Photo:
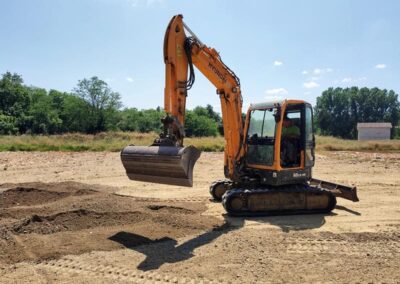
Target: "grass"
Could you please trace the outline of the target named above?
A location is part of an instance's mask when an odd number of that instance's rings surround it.
[[[349,151],[372,152],[400,152],[400,140],[361,141],[353,140],[349,140],[341,139],[329,136],[316,136],[316,150],[335,151]]]
[[[75,133],[69,134],[45,136],[39,135],[0,136],[0,151],[77,151],[108,151],[117,152],[129,144],[149,146],[158,135],[154,133],[115,132],[108,132],[94,135],[90,135]],[[224,145],[224,137],[204,137],[200,138],[185,138],[185,145],[193,145],[204,151],[223,151]]]
[[[35,136],[28,135],[14,136],[0,136],[0,151],[102,151],[108,151],[117,152],[129,144],[140,145],[150,145],[157,136],[156,133],[113,132],[112,132],[100,133],[96,135],[77,134],[69,134],[46,136],[37,135]],[[380,141],[367,141],[345,140],[332,137],[321,136],[317,136],[316,140],[317,144],[317,151],[357,151],[380,152],[400,152],[400,140]],[[203,137],[201,138],[185,138],[185,145],[193,145],[202,151],[211,152],[219,152],[224,150],[224,137]]]

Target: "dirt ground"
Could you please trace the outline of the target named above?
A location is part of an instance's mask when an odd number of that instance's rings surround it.
[[[340,152],[318,153],[314,177],[357,186],[360,202],[356,203],[339,199],[335,209],[330,215],[308,215],[253,218],[233,218],[225,215],[221,204],[210,202],[207,188],[211,182],[222,177],[222,153],[203,153],[195,168],[194,188],[185,188],[130,181],[125,175],[118,153],[68,153],[2,152],[0,156],[0,283],[38,283],[123,283],[127,282],[148,283],[260,283],[339,282],[400,283],[400,154]]]

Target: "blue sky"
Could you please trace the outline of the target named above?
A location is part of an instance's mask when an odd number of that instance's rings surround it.
[[[162,0],[8,0],[0,0],[0,74],[9,71],[22,74],[25,84],[71,92],[79,79],[96,76],[106,81],[113,90],[120,92],[124,106],[142,108],[152,108],[163,105],[164,69],[162,46],[165,29],[171,17],[179,13],[184,15],[184,20],[205,44],[218,50],[224,61],[241,79],[243,96],[245,104],[283,97],[304,99],[314,104],[317,96],[327,87],[365,86],[392,89],[400,93],[400,1],[352,1],[348,0],[316,1],[219,1],[202,0],[186,1]],[[214,87],[197,71],[195,84],[189,94],[188,107],[210,104],[219,109],[219,100]]]

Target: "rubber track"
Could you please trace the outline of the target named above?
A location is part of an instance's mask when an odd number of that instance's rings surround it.
[[[246,188],[240,188],[232,189],[226,193],[223,197],[222,203],[225,209],[229,215],[234,216],[244,216],[248,217],[255,216],[283,215],[308,214],[328,213],[332,211],[336,205],[336,198],[330,191],[323,189],[307,185],[291,185],[277,188],[262,188],[262,187],[250,189]],[[254,212],[247,209],[249,208],[245,208],[239,211],[236,211],[232,209],[229,203],[232,199],[239,196],[241,199],[245,200],[244,204],[247,204],[247,200],[250,195],[255,194],[262,194],[275,193],[280,192],[295,193],[293,192],[304,193],[325,194],[329,196],[331,200],[328,208],[324,209],[317,209],[313,210],[305,209],[288,210],[260,211]]]
[[[226,183],[227,184],[231,184],[232,182],[232,181],[228,179],[224,179],[222,180],[218,180],[213,182],[210,186],[209,190],[210,194],[215,201],[217,201],[221,202],[222,200],[222,198],[217,198],[214,194],[214,190],[217,185]]]

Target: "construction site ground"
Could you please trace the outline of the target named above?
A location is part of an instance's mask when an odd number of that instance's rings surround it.
[[[119,153],[99,152],[69,153],[65,152],[2,152],[0,158],[0,283],[124,283],[128,282],[165,283],[239,283],[370,282],[400,283],[400,153],[318,152],[314,177],[357,186],[360,202],[354,203],[340,198],[334,211],[327,215],[276,216],[253,218],[235,218],[226,216],[222,205],[209,200],[208,188],[212,181],[223,178],[223,153],[203,153],[195,167],[194,188],[187,188],[129,181],[120,162]]]

